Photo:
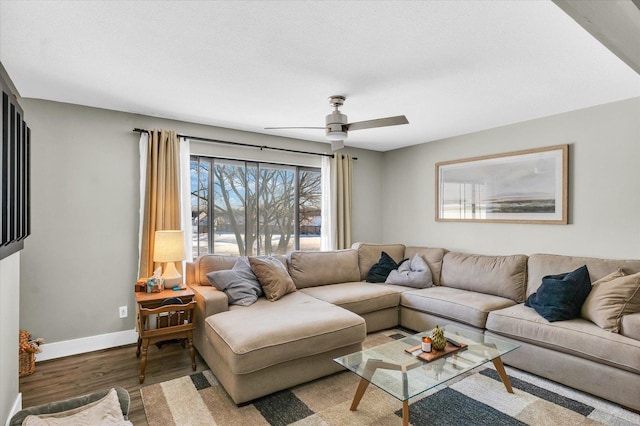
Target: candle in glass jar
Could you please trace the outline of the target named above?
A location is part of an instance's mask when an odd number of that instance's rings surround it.
[[[424,336],[422,340],[421,347],[422,351],[428,353],[432,351],[432,344],[431,340],[429,336]]]

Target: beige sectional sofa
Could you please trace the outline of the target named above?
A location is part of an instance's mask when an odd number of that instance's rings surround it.
[[[452,252],[441,248],[409,247],[399,244],[375,244],[355,243],[352,249],[328,252],[293,252],[281,258],[298,290],[272,303],[263,297],[251,306],[229,306],[226,294],[212,287],[206,276],[209,272],[233,267],[236,257],[204,255],[187,265],[187,282],[195,292],[197,304],[195,346],[234,401],[238,404],[339,371],[341,367],[332,358],[359,350],[367,333],[399,326],[418,331],[450,323],[501,337],[519,344],[521,348],[504,357],[505,363],[640,411],[640,313],[624,316],[620,333],[611,333],[584,319],[548,322],[522,302],[539,287],[543,276],[571,271],[586,264],[593,282],[620,267],[627,273],[640,272],[640,260],[612,260],[540,254],[505,256],[485,256]],[[383,250],[398,262],[418,254],[425,260],[431,270],[434,286],[422,289],[394,285],[368,283],[364,281],[371,266],[378,261]]]

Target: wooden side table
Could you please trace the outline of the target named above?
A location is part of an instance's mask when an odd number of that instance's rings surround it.
[[[136,292],[137,314],[137,327],[139,335],[136,354],[139,358],[141,354],[139,382],[144,382],[148,348],[150,344],[172,339],[187,339],[193,370],[196,371],[195,352],[193,345],[194,315],[196,303],[193,299],[195,293],[189,288],[179,291],[167,290],[157,293],[146,293]],[[168,304],[163,306],[163,301],[172,298],[179,298],[182,304]]]

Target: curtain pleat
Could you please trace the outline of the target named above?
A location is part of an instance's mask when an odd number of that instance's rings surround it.
[[[180,174],[181,222],[185,240],[185,262],[193,262],[192,231],[191,194],[190,171],[190,141],[185,138],[179,138],[180,154]]]
[[[321,222],[321,251],[335,250],[335,214],[334,209],[335,203],[334,198],[334,191],[332,191],[332,181],[331,177],[332,163],[332,158],[327,156],[322,157],[321,182]]]
[[[335,223],[334,240],[336,249],[341,249],[350,248],[352,244],[352,184],[353,160],[350,155],[344,155],[336,154],[331,162],[331,181],[332,193],[335,194],[335,198],[332,196],[335,206],[332,210],[335,212]]]
[[[180,197],[180,153],[179,140],[175,131],[156,130],[148,132],[146,156],[145,195],[144,194],[142,231],[140,249],[139,278],[148,277],[152,275],[154,269],[162,265],[153,263],[153,250],[155,239],[155,230],[181,230]],[[182,268],[178,262],[179,273]]]

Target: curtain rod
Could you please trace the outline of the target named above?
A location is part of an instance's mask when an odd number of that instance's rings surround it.
[[[265,149],[295,153],[301,154],[314,155],[329,157],[334,158],[334,154],[319,153],[313,152],[296,150],[284,148],[274,147],[270,147],[266,145],[259,145],[244,143],[220,140],[208,138],[187,135],[181,134],[177,134],[178,137],[201,141],[206,142],[224,144],[246,147],[257,148],[261,150]],[[145,133],[149,133],[147,129],[134,128],[132,132]],[[356,156],[352,160],[357,160]]]

